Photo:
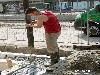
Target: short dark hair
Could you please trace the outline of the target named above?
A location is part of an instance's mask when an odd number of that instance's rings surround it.
[[[26,10],[26,14],[29,14],[35,11],[39,12],[39,10],[35,7],[30,7]]]

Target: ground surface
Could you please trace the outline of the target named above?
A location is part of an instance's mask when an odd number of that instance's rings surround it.
[[[6,22],[0,22],[0,50],[6,52],[21,53],[29,53],[29,50],[31,50],[33,54],[43,54],[43,55],[47,54],[46,48],[45,37],[44,31],[43,28],[39,29],[35,29],[34,27],[34,32],[33,32],[35,40],[35,48],[33,49],[27,48],[27,37],[26,33],[25,22],[19,21],[15,23],[16,22],[10,22],[4,21]],[[77,55],[78,50],[77,52],[77,50],[75,51],[72,46],[74,45],[72,44],[79,44],[83,45],[81,44],[87,45],[87,36],[82,33],[84,32],[75,30],[73,26],[74,22],[75,21],[69,22],[71,21],[67,21],[65,22],[60,22],[60,23],[62,27],[61,35],[60,36],[58,40],[58,44],[60,48],[60,54],[65,57],[70,55],[74,53],[75,53],[76,57]],[[61,60],[58,64],[59,68],[57,69],[52,73],[46,73],[43,75],[62,75],[63,72],[63,75],[67,75],[64,66],[66,66],[68,62],[66,60],[68,59],[66,58],[65,60]],[[95,44],[93,45],[98,44],[100,43],[100,37],[90,37],[89,39],[89,43],[90,45]],[[86,75],[81,73],[79,74],[74,74],[77,75]],[[95,74],[89,74],[92,75],[97,75]],[[19,49],[17,48],[20,47]],[[61,69],[62,67],[62,71]],[[69,75],[71,75],[70,73]]]
[[[11,45],[16,46],[27,47],[27,37],[26,33],[25,22],[24,22],[19,21],[15,23],[11,22],[0,22],[0,45]],[[82,44],[80,43],[87,44],[87,36],[82,33],[84,32],[75,30],[73,26],[74,22],[70,22],[66,21],[68,22],[60,22],[62,27],[62,29],[61,34],[58,40],[59,47],[60,46],[65,46],[63,47],[77,43],[75,44]],[[46,48],[45,39],[45,34],[43,28],[37,29],[34,28],[33,30],[34,30],[33,32],[35,40],[35,48]],[[90,37],[89,39],[89,43],[92,44],[100,43],[100,38],[98,37]]]

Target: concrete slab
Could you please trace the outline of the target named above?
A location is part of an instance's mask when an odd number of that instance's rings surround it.
[[[14,47],[11,47],[11,50],[9,50],[9,48],[8,47],[3,50],[5,46],[9,46],[20,47],[28,47],[27,35],[27,31],[25,27],[25,22],[23,21],[3,21],[5,22],[0,22],[1,23],[0,32],[0,45],[2,45],[2,47],[0,47],[1,51],[10,51],[15,52],[13,51],[17,52],[12,48]],[[58,44],[61,50],[67,51],[74,50],[71,48],[73,45],[74,44],[81,44],[86,45],[87,43],[87,36],[82,33],[84,32],[75,30],[73,26],[74,22],[67,21],[65,22],[60,22],[62,28],[60,37],[58,39]],[[33,28],[33,33],[35,42],[34,45],[35,43],[35,48],[39,49],[46,48],[45,35],[44,29],[43,27],[39,29],[35,28]],[[89,37],[89,44],[91,45],[95,45],[96,43],[100,43],[100,38],[98,37]],[[21,51],[19,49],[18,52],[21,52],[22,50],[25,53],[22,49]]]
[[[73,45],[73,49],[82,50],[91,50],[92,49],[92,45],[79,44],[75,44],[77,45]]]

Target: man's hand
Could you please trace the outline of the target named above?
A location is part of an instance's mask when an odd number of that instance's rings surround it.
[[[32,21],[31,24],[32,25],[36,24],[38,22],[36,21]]]
[[[33,25],[31,24],[26,24],[26,27],[33,27]]]

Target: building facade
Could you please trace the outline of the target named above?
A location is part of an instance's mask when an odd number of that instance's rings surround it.
[[[71,10],[75,11],[78,10],[76,11],[86,10],[88,7],[89,4],[89,9],[94,7],[99,1],[100,3],[100,0],[55,0],[55,2],[53,4],[55,5],[53,6],[55,10],[60,10],[61,8],[61,10],[66,12],[67,11]]]
[[[88,3],[89,5],[89,7],[92,8],[96,5],[96,3],[100,2],[100,0],[89,0],[89,3],[87,2],[88,0],[29,0],[29,3],[30,7],[37,7],[39,9],[44,9],[44,8],[56,11],[58,11],[62,10],[62,12],[66,12],[71,10],[75,11],[78,10],[76,11],[81,10],[86,10],[88,6]],[[9,12],[19,12],[17,13],[23,12],[23,7],[22,0],[0,0],[0,12],[4,12],[2,13]]]

